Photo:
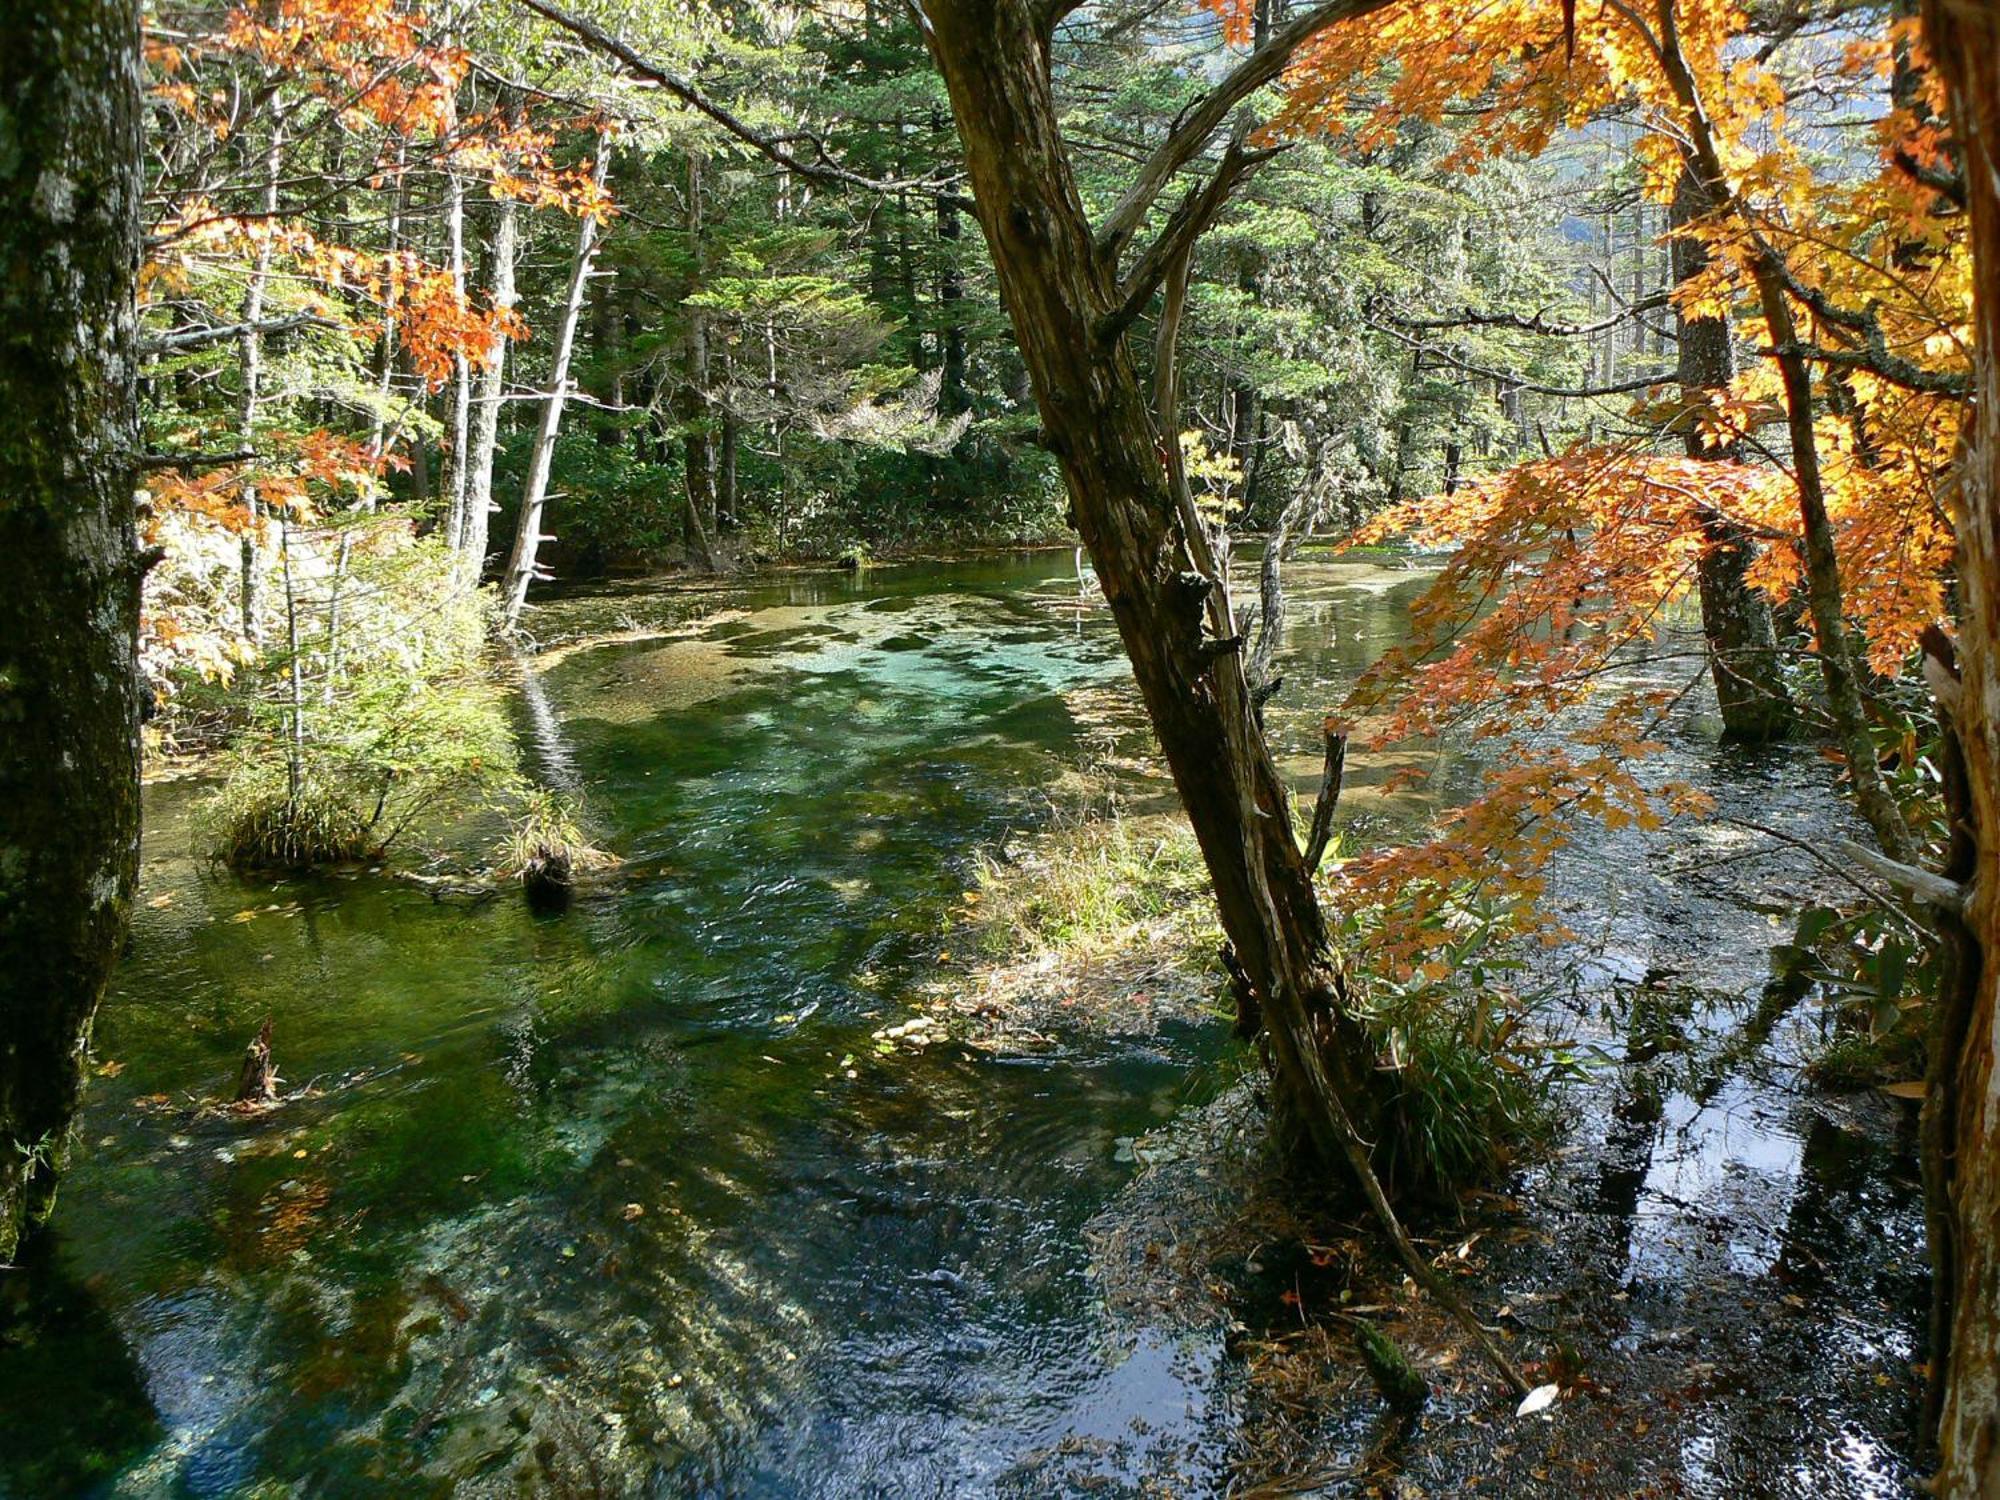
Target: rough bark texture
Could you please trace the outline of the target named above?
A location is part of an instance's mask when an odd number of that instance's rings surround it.
[[[2000,1062],[1997,1058],[2000,969],[1990,956],[2000,951],[2000,12],[1975,0],[1925,0],[1924,17],[1932,56],[1948,79],[1967,188],[1976,282],[1975,427],[1960,470],[1958,502],[1961,674],[1955,723],[1964,760],[1974,854],[1966,927],[1979,952],[1978,974],[1959,976],[1961,1005],[1942,1007],[1931,1100],[1950,1153],[1942,1166],[1951,1232],[1950,1254],[1940,1268],[1949,1279],[1948,1347],[1931,1352],[1944,1377],[1935,1494],[1953,1500],[2000,1495]]]
[[[1756,554],[1753,540],[1739,523],[1712,511],[1702,518],[1707,545],[1697,566],[1700,603],[1713,681],[1726,736],[1755,744],[1785,737],[1796,716],[1786,691],[1770,602],[1745,581]],[[1693,416],[1703,393],[1726,391],[1734,374],[1732,335],[1727,319],[1690,317],[1678,312],[1679,380],[1689,407],[1685,446],[1690,458],[1734,459],[1737,447],[1707,448]],[[1685,153],[1671,211],[1672,228],[1681,230],[1715,211],[1715,195],[1703,181],[1691,153]],[[1701,274],[1711,258],[1698,239],[1677,235],[1671,246],[1673,280],[1678,286]]]
[[[952,99],[977,208],[1038,404],[1046,441],[1062,466],[1076,521],[1117,623],[1147,710],[1211,873],[1225,931],[1256,995],[1269,1034],[1280,1106],[1305,1126],[1324,1159],[1344,1160],[1343,1127],[1375,1142],[1389,1123],[1383,1081],[1362,1030],[1346,1011],[1319,907],[1292,830],[1288,798],[1252,714],[1238,646],[1208,634],[1216,579],[1203,562],[1207,540],[1189,533],[1169,485],[1170,436],[1163,440],[1122,339],[1103,337],[1104,321],[1120,301],[1114,258],[1131,225],[1094,246],[1061,137],[1041,25],[1048,8],[1031,0],[937,0],[928,6],[931,45]]]
[[[0,0],[0,264],[0,550],[11,576],[0,596],[0,1262],[11,1261],[22,1232],[49,1210],[78,1096],[92,1018],[121,941],[136,873],[139,815],[136,632],[141,569],[134,536],[136,342],[134,304],[141,178],[137,8],[119,0]]]

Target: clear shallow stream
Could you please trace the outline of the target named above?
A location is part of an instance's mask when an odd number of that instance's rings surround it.
[[[554,604],[539,617],[545,636],[632,635],[551,658],[521,702],[523,733],[543,774],[587,788],[596,836],[633,867],[563,918],[535,920],[515,896],[473,906],[365,873],[265,886],[222,877],[189,857],[189,784],[150,787],[144,881],[131,949],[100,1019],[81,1149],[42,1257],[5,1277],[15,1333],[0,1346],[0,1496],[869,1495],[1070,1494],[1081,1468],[1111,1493],[1217,1493],[1240,1447],[1238,1382],[1218,1331],[1180,1333],[1113,1318],[1092,1279],[1082,1233],[1136,1170],[1122,1145],[1208,1093],[1223,1029],[1177,1026],[1010,1059],[948,1045],[878,1059],[870,1038],[936,976],[972,854],[1035,822],[1039,787],[1085,752],[1079,702],[1118,698],[1128,680],[1105,610],[1059,555],[781,579],[704,594],[631,588]],[[1858,1255],[1895,1266],[1867,1318],[1841,1335],[1907,1367],[1912,1211],[1896,1153],[1823,1124],[1771,1083],[1736,1079],[1719,1142],[1710,1105],[1683,1100],[1641,1150],[1600,1107],[1544,1191],[1606,1236],[1603,1296],[1694,1274],[1757,1283],[1788,1253],[1787,1215],[1844,1192],[1880,1209]],[[1302,567],[1282,739],[1302,777],[1313,771],[1312,714],[1397,635],[1418,578],[1359,564]],[[1784,1484],[1743,1490],[1731,1423],[1697,1493],[1899,1494],[1902,1470],[1879,1450],[1908,1387],[1860,1369],[1855,1399],[1808,1422]],[[1622,906],[1599,899],[1647,857],[1607,846],[1568,892],[1603,915],[1613,968],[1712,940],[1754,988],[1758,931],[1656,881]],[[243,1045],[269,1015],[286,1083],[317,1091],[253,1120],[194,1108],[232,1089]],[[1728,763],[1694,730],[1686,754],[1768,814],[1772,797],[1812,806],[1821,772]],[[1673,1206],[1704,1195],[1727,1206],[1716,1252]],[[1388,817],[1367,790],[1388,768],[1356,768],[1355,816]],[[1605,1337],[1646,1348],[1657,1327],[1624,1317]],[[1829,1128],[1841,1176],[1813,1177]],[[1138,746],[1129,706],[1113,731]]]

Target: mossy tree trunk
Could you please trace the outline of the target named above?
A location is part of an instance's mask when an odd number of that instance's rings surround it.
[[[0,549],[11,583],[0,595],[0,1263],[12,1259],[23,1232],[49,1210],[78,1098],[91,1021],[121,942],[136,876],[139,815],[137,612],[142,568],[135,545],[136,381],[135,287],[141,183],[138,11],[120,0],[0,0],[0,264]]]

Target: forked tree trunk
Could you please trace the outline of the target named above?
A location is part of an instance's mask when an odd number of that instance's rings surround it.
[[[568,377],[578,321],[599,239],[597,219],[586,213],[580,221],[577,251],[563,309],[556,330],[548,392],[532,448],[516,533],[504,583],[504,616],[509,631],[517,625],[530,583],[535,576],[542,520],[555,443],[567,395]],[[612,139],[605,132],[599,136],[594,182],[600,193],[607,179]]]
[[[1942,1305],[1934,1327],[1946,1341],[1930,1355],[1943,1384],[1935,1493],[1944,1500],[1985,1500],[2000,1493],[2000,1064],[1995,1051],[2000,1033],[2000,825],[2000,13],[1984,0],[1925,0],[1924,19],[1931,55],[1951,85],[1953,133],[1959,141],[1971,225],[1975,288],[1974,425],[1958,478],[1961,679],[1952,717],[1963,756],[1971,840],[1970,899],[1962,921],[1966,942],[1939,1005],[1925,1132],[1931,1149],[1932,1222],[1949,1231],[1935,1249]]]
[[[141,181],[139,30],[136,7],[118,0],[0,0],[0,110],[7,146],[0,154],[0,461],[0,548],[11,574],[0,600],[0,1264],[12,1261],[22,1233],[49,1210],[78,1100],[92,1018],[121,942],[136,874],[139,813],[137,618],[142,565],[135,544],[136,346],[134,301]]]
[[[1713,682],[1726,737],[1744,742],[1761,743],[1783,738],[1796,718],[1785,685],[1770,601],[1746,582],[1756,545],[1739,521],[1711,510],[1702,517],[1706,547],[1697,564],[1699,596]],[[1684,447],[1691,458],[1734,459],[1741,446],[1706,447],[1695,417],[1695,402],[1705,393],[1726,392],[1735,372],[1732,336],[1728,319],[1691,317],[1678,311],[1679,379],[1688,408]],[[1670,213],[1673,229],[1683,231],[1715,210],[1714,194],[1705,186],[1691,153],[1685,153]],[[1678,286],[1703,273],[1710,259],[1705,247],[1692,235],[1676,234],[1671,245],[1673,280]]]
[[[1149,716],[1210,870],[1222,922],[1265,1019],[1281,1111],[1304,1126],[1322,1158],[1340,1163],[1351,1133],[1380,1146],[1392,1122],[1369,1040],[1348,1009],[1311,879],[1293,835],[1289,800],[1251,711],[1239,644],[1217,640],[1205,629],[1214,579],[1205,539],[1189,536],[1170,488],[1166,444],[1122,338],[1102,331],[1118,301],[1113,269],[1098,255],[1065,151],[1041,30],[1048,7],[1033,0],[932,0],[929,40],[953,104],[977,209],[1035,394],[1047,444],[1062,466],[1077,523],[1118,626]]]

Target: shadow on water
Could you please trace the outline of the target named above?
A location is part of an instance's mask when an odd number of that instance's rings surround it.
[[[1084,1227],[1132,1181],[1130,1143],[1202,1096],[1222,1028],[1076,1038],[1031,1059],[945,1046],[882,1055],[872,1038],[936,977],[972,852],[1041,817],[1037,792],[1091,740],[1144,749],[1110,619],[1058,556],[745,583],[709,593],[622,586],[546,610],[544,639],[621,638],[545,657],[522,705],[534,742],[583,786],[597,838],[636,872],[551,923],[508,900],[464,909],[360,872],[262,887],[213,874],[190,855],[189,786],[149,788],[146,866],[131,955],[102,1016],[82,1146],[47,1263],[9,1274],[4,1295],[23,1307],[0,1342],[0,1496],[462,1493],[931,1495],[1220,1490],[1239,1451],[1240,1384],[1218,1330],[1163,1328],[1108,1311],[1090,1272]],[[1879,1446],[1899,1418],[1921,1247],[1906,1166],[1869,1117],[1828,1114],[1760,1074],[1790,1031],[1701,1102],[1666,1090],[1649,1119],[1582,1104],[1576,1147],[1521,1188],[1546,1236],[1495,1262],[1526,1329],[1578,1329],[1637,1380],[1689,1365],[1672,1476],[1766,1474],[1778,1455],[1840,1494],[1867,1464],[1819,1451],[1842,1434]],[[1727,878],[1725,850],[1664,875],[1654,851],[1606,843],[1570,877],[1608,993],[1664,963],[1698,976],[1706,994],[1749,993],[1769,933]],[[1302,780],[1317,772],[1317,711],[1401,631],[1413,576],[1364,565],[1305,565],[1276,740]],[[1734,770],[1695,734],[1682,752],[1773,817],[1826,818],[1817,766],[1789,760]],[[228,1089],[245,1040],[268,1013],[293,1101],[261,1118],[195,1109]],[[1821,1347],[1847,1363],[1814,1405],[1746,1412],[1714,1392]],[[1358,758],[1349,778],[1359,827],[1398,827],[1412,806],[1376,792],[1394,765]],[[1445,1494],[1469,1472],[1436,1427],[1411,1439],[1408,1472]],[[1779,865],[1751,880],[1761,900],[1804,877]]]

